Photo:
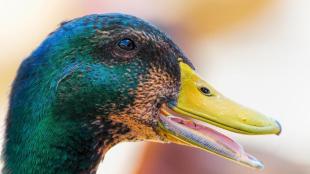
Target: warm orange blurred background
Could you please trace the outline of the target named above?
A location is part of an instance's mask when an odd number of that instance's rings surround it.
[[[310,90],[310,21],[310,1],[304,0],[204,0],[133,0],[129,1],[111,0],[96,0],[88,1],[66,0],[41,1],[33,0],[24,1],[12,0],[0,0],[0,17],[1,21],[0,36],[0,103],[1,133],[3,133],[4,122],[10,85],[21,61],[34,50],[47,35],[56,28],[61,21],[93,13],[119,12],[131,14],[151,21],[169,33],[192,60],[199,72],[212,84],[228,97],[278,119],[283,124],[283,133],[279,136],[246,136],[222,131],[237,139],[250,152],[265,162],[266,169],[262,171],[257,171],[237,165],[231,162],[199,150],[175,145],[167,145],[151,143],[123,143],[111,149],[108,153],[98,172],[108,174],[204,174],[208,173],[217,174],[229,173],[234,174],[246,173],[277,174],[310,174],[310,112],[309,108]]]

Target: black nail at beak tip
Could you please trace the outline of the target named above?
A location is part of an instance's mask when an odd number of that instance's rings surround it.
[[[282,131],[282,127],[280,123],[276,120],[277,121],[275,121],[278,126],[280,131],[275,135],[280,135]]]

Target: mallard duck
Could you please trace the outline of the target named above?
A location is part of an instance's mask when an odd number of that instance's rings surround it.
[[[257,159],[245,152],[240,145],[230,138],[209,127],[206,123],[238,133],[249,134],[280,134],[281,128],[278,122],[257,112],[239,105],[226,98],[212,87],[196,73],[193,65],[181,50],[166,34],[147,22],[132,16],[121,14],[95,14],[63,22],[57,30],[51,33],[35,51],[22,62],[12,87],[6,124],[5,147],[3,151],[4,165],[3,174],[50,173],[95,173],[99,163],[110,148],[120,142],[127,141],[151,141],[167,143],[176,143],[199,148],[251,167],[261,168],[262,164]]]

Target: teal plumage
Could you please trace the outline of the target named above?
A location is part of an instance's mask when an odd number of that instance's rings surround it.
[[[183,56],[185,62],[192,66],[180,50],[166,35],[153,26],[135,17],[119,14],[107,14],[105,15],[91,15],[65,22],[54,32],[21,64],[12,88],[10,99],[10,105],[7,119],[5,148],[3,154],[5,163],[3,173],[21,174],[34,173],[95,173],[97,166],[105,151],[115,144],[121,141],[133,141],[139,139],[160,139],[156,130],[156,123],[152,118],[158,115],[160,104],[176,97],[179,89],[180,73],[177,58]],[[135,50],[123,50],[116,44],[122,39],[129,39],[134,41]]]

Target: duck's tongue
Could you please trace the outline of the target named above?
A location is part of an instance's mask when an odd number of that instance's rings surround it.
[[[162,124],[161,125],[165,129],[174,135],[178,140],[187,145],[194,146],[232,160],[238,162],[247,166],[256,168],[261,169],[263,168],[263,164],[250,154],[246,153],[241,145],[230,138],[220,133],[219,132],[199,123],[199,121],[193,120],[188,120],[184,118],[173,116],[165,116],[161,115],[160,118]]]

